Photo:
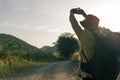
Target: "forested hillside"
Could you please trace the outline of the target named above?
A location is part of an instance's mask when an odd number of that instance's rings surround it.
[[[7,34],[0,34],[0,74],[3,73],[1,74],[5,74],[9,72],[9,74],[14,73],[12,72],[16,72],[16,69],[19,70],[24,67],[30,66],[36,64],[34,65],[38,64],[37,65],[46,62],[44,63],[48,62],[52,62],[58,60],[59,60],[59,56],[55,49],[56,49],[56,47],[44,46],[43,48],[39,49],[37,47],[33,46],[22,40],[14,36]]]
[[[5,34],[0,34],[0,46],[3,47],[3,50],[1,54],[1,57],[7,57],[8,55],[12,55],[21,56],[29,59],[28,55],[29,56],[35,54],[39,49],[38,48],[31,45],[26,42],[11,35]],[[8,52],[10,53],[5,53]]]
[[[31,45],[26,42],[11,35],[7,34],[0,34],[0,45],[5,47],[6,48],[15,46],[13,47],[17,47],[22,48],[22,50],[26,51],[27,53],[31,53],[36,51],[39,49],[36,47]]]

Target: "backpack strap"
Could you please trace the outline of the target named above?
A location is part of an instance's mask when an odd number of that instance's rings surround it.
[[[85,58],[88,64],[89,63],[90,63],[88,59],[83,50],[82,49],[81,55],[82,53]]]

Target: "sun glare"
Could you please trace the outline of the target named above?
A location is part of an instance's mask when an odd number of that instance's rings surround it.
[[[112,31],[116,32],[120,32],[120,10],[119,12],[120,4],[119,5],[120,1],[118,1],[110,0],[110,1],[100,5],[97,5],[92,8],[93,7],[88,7],[88,9],[84,10],[88,13],[86,14],[92,14],[97,16],[100,20],[99,26],[108,28],[109,29]],[[81,21],[85,18],[83,16],[77,15],[76,16],[76,17],[78,21]]]
[[[108,28],[113,31],[120,31],[120,14],[119,16],[120,12],[119,9],[120,7],[119,3],[114,1],[115,2],[109,2],[108,4],[104,4],[99,7],[99,9],[97,6],[96,12],[96,16],[97,14],[100,19],[100,26],[102,26]]]

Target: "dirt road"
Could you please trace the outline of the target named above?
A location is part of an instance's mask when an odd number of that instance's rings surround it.
[[[70,64],[70,62],[68,61],[63,61],[61,62],[57,62],[49,64],[35,68],[33,68],[29,70],[27,70],[23,73],[22,74],[20,77],[5,79],[8,80],[77,80],[77,78],[75,74],[73,73],[72,69],[69,68]]]
[[[22,71],[21,76],[17,77],[4,79],[0,79],[1,80],[81,80],[81,79],[77,77],[77,76],[71,68],[70,70],[70,66],[71,66],[69,61],[61,61],[63,62],[58,62],[52,63],[45,65],[32,68],[28,69]],[[120,76],[119,74],[119,79],[116,80],[120,80]]]

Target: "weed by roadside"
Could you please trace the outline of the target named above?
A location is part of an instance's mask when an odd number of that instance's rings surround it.
[[[13,77],[18,76],[20,73],[22,71],[28,68],[29,68],[42,65],[47,64],[47,62],[36,62],[28,61],[24,59],[20,59],[22,60],[14,61],[14,63],[12,63],[8,66],[6,65],[2,65],[4,66],[0,67],[0,78]]]

